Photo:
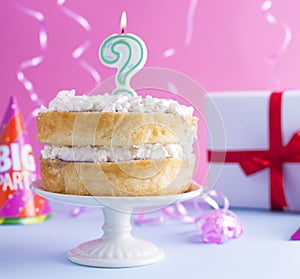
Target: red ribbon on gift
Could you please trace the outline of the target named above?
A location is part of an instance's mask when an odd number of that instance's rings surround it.
[[[237,151],[214,151],[208,150],[208,160],[211,162],[224,162],[224,154],[226,163],[239,163],[246,175],[250,175],[270,167],[270,188],[271,210],[282,210],[288,206],[285,195],[283,179],[283,164],[290,162],[300,162],[300,131],[297,131],[290,140],[287,145],[283,146],[282,143],[281,114],[282,92],[275,92],[270,95],[269,110],[269,150],[254,150],[249,151],[245,150]]]

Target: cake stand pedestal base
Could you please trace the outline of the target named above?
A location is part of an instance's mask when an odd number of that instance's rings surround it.
[[[165,256],[163,251],[153,244],[143,240],[135,239],[131,234],[132,227],[130,223],[131,214],[134,209],[145,208],[157,209],[175,202],[181,202],[199,196],[204,188],[193,183],[188,191],[182,194],[159,196],[125,197],[87,196],[61,194],[45,191],[43,188],[42,182],[39,180],[32,183],[31,188],[35,193],[46,198],[65,203],[84,206],[91,206],[103,208],[104,218],[104,224],[102,228],[104,233],[101,238],[83,243],[68,252],[68,259],[75,263],[88,266],[113,268],[130,267],[146,265],[161,261]]]
[[[108,207],[104,207],[103,210],[105,222],[102,228],[104,233],[102,238],[86,242],[68,252],[68,259],[75,263],[83,265],[99,267],[129,267],[147,265],[161,261],[165,256],[163,251],[153,244],[149,242],[132,237],[131,232],[132,227],[130,223],[130,218],[131,214],[128,210],[124,211],[116,210]]]

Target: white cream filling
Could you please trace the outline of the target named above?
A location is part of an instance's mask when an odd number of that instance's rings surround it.
[[[157,144],[145,144],[145,145],[126,147],[122,146],[118,147],[104,146],[91,146],[69,147],[65,146],[45,145],[44,149],[41,152],[43,159],[58,159],[66,161],[96,162],[111,162],[120,161],[143,160],[150,160],[170,158],[182,158],[182,149],[180,144],[169,144],[165,145]]]
[[[140,96],[135,96],[133,97],[127,94],[111,95],[107,93],[103,95],[92,95],[88,96],[84,95],[80,96],[75,96],[75,90],[64,90],[57,93],[57,96],[50,102],[48,108],[41,105],[40,112],[57,111],[66,112],[73,111],[78,112],[82,111],[87,112],[91,111],[108,112],[138,112],[149,113],[153,112],[166,113],[184,116],[182,117],[193,116],[194,108],[179,104],[177,101],[164,99],[154,98],[150,96],[143,98]]]

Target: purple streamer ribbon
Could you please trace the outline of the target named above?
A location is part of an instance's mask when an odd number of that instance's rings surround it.
[[[190,213],[183,203],[177,203],[164,207],[161,211],[162,214],[154,218],[145,218],[145,213],[141,213],[139,214],[135,223],[139,225],[148,224],[156,224],[164,222],[168,219],[178,220],[187,223],[194,223],[196,228],[200,231],[200,236],[203,243],[215,243],[220,244],[241,236],[243,232],[243,228],[242,224],[236,215],[229,210],[229,201],[226,196],[219,192],[212,190],[209,195],[204,198],[204,200],[195,199],[193,203],[194,209],[197,213],[196,216]],[[222,198],[223,200],[223,208],[220,208],[217,202],[211,197]],[[212,206],[213,210],[207,211],[204,210],[204,205]]]
[[[73,59],[85,70],[91,75],[94,80],[96,85],[97,85],[101,82],[101,78],[98,72],[98,71],[85,61],[82,58],[82,56],[86,50],[90,47],[91,43],[91,27],[87,19],[68,8],[64,6],[66,0],[57,0],[57,4],[65,15],[69,17],[79,24],[87,33],[88,37],[86,41],[75,49],[72,54]]]
[[[204,243],[215,243],[219,244],[224,243],[232,239],[237,238],[241,236],[243,232],[243,227],[241,222],[235,214],[229,210],[229,200],[225,195],[220,192],[213,190],[204,200],[214,209],[207,212],[203,215],[196,218],[195,222],[196,228],[201,231],[201,238]],[[223,208],[220,208],[218,204],[212,197],[223,198]]]

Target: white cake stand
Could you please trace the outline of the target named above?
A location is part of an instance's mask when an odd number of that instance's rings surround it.
[[[78,264],[97,267],[129,267],[147,265],[161,261],[165,256],[164,252],[152,243],[142,240],[134,238],[131,234],[132,227],[130,223],[131,214],[134,208],[149,208],[165,206],[172,203],[184,201],[198,196],[202,191],[202,187],[194,185],[189,191],[185,193],[176,195],[154,196],[134,197],[104,197],[84,196],[60,194],[44,191],[41,181],[34,181],[31,186],[32,191],[41,196],[60,202],[84,206],[94,206],[103,208],[104,220],[104,224],[102,228],[104,233],[101,238],[83,243],[68,252],[68,259],[73,262]]]

